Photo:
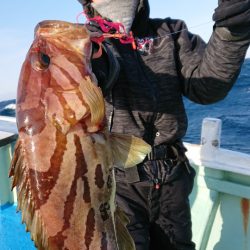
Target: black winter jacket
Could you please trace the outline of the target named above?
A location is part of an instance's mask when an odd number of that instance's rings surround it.
[[[233,35],[225,28],[215,28],[210,40],[207,45],[199,36],[190,33],[183,21],[169,18],[163,19],[149,19],[149,8],[147,0],[141,0],[137,15],[131,28],[136,38],[154,38],[148,54],[132,49],[131,45],[120,44],[118,40],[110,40],[107,44],[110,49],[118,60],[120,65],[120,74],[111,91],[106,98],[107,115],[111,131],[120,133],[131,134],[142,138],[152,145],[158,145],[164,143],[170,144],[182,139],[186,132],[187,126],[187,119],[182,98],[185,96],[196,103],[209,104],[219,101],[225,97],[234,83],[240,71],[250,39]],[[105,70],[106,65],[103,58],[93,63],[94,71],[99,79]],[[102,84],[102,78],[99,83]]]

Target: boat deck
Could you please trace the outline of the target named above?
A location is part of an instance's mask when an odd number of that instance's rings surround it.
[[[0,212],[0,249],[3,250],[34,250],[36,249],[33,244],[33,243],[30,238],[30,234],[25,232],[25,225],[20,223],[21,219],[21,213],[17,213],[16,210],[16,206],[14,205],[10,205],[6,205],[1,207]]]

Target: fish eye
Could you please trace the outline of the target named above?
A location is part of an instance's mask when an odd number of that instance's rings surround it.
[[[50,59],[49,56],[43,53],[40,53],[40,59],[41,63],[44,67],[48,67],[50,63]]]
[[[50,57],[47,55],[41,52],[40,52],[33,54],[31,57],[31,64],[33,69],[37,71],[41,71],[45,70],[49,67],[50,63]]]

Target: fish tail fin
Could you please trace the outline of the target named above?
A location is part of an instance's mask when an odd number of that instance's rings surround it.
[[[129,220],[128,218],[122,209],[118,207],[116,207],[115,216],[115,223],[117,235],[117,241],[119,250],[136,250],[134,241],[129,232],[126,226],[129,222]]]
[[[117,166],[122,166],[125,168],[129,168],[134,166],[138,164],[143,161],[146,156],[151,150],[151,146],[141,139],[134,136],[128,135],[119,134],[115,133],[111,133],[110,137],[112,150],[114,159],[114,164]]]

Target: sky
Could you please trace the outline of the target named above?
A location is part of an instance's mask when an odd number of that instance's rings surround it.
[[[43,20],[62,20],[72,22],[76,22],[76,17],[82,10],[81,6],[77,0],[45,0],[41,1],[27,0],[23,1],[19,0],[3,0],[1,4],[0,41],[0,101],[16,97],[16,91],[21,67],[27,52],[33,40],[33,33],[35,25]],[[149,0],[150,4],[150,16],[162,18],[169,17],[181,19],[187,23],[190,31],[201,36],[207,42],[211,34],[213,25],[212,18],[213,11],[217,6],[217,0],[199,1],[201,0],[177,0],[173,1],[165,0]],[[84,22],[83,17],[78,20]],[[250,57],[250,51],[247,56]]]

